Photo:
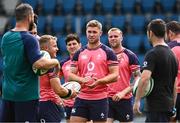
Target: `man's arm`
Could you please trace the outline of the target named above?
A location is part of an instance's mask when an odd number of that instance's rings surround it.
[[[109,74],[108,75],[104,77],[99,79],[95,78],[92,78],[95,80],[93,84],[89,85],[90,88],[93,88],[98,85],[112,83],[112,82],[116,82],[118,79],[119,76],[120,78],[119,73],[119,66],[117,65],[115,66],[110,66],[108,67],[109,71]]]
[[[33,67],[37,68],[38,69],[49,69],[55,67],[59,69],[60,69],[59,61],[56,59],[48,59],[44,57],[41,57],[40,59],[33,63]]]
[[[140,101],[143,96],[145,92],[145,90],[147,86],[149,81],[148,80],[150,79],[152,72],[148,70],[143,70],[142,74],[141,75],[141,79],[139,81],[137,90],[134,104],[134,108],[133,106],[134,113],[138,113],[141,114],[140,109],[139,110],[140,106]]]
[[[135,81],[137,81],[138,77],[139,79],[141,75],[140,69],[139,68],[135,70],[132,74],[133,78],[134,78],[133,83],[122,91],[119,92],[115,94],[112,98],[114,101],[118,101],[124,97],[124,96],[132,91]]]
[[[82,83],[84,83],[91,79],[92,78],[86,77],[81,77],[77,75],[78,71],[79,70],[75,67],[71,67],[69,72],[68,81],[75,81],[81,84]]]

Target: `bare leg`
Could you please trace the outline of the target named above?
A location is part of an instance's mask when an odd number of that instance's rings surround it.
[[[70,123],[86,123],[88,120],[86,118],[75,116],[71,116],[70,119]]]

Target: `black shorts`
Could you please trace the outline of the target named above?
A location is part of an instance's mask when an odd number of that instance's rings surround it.
[[[170,121],[170,117],[169,112],[145,112],[146,114],[146,118],[145,122],[169,122]]]
[[[39,101],[37,100],[25,101],[21,102],[17,102],[5,100],[2,99],[2,106],[1,104],[2,108],[1,110],[0,122],[27,122],[25,121],[32,122],[37,122],[38,120],[38,107]]]
[[[70,119],[72,108],[73,107],[66,106],[64,107],[65,111],[65,117],[66,119]]]
[[[180,121],[180,93],[178,93],[177,96],[176,104],[176,108],[177,114],[176,115],[176,119]]]
[[[76,98],[73,109],[72,108],[71,116],[77,116],[85,118],[89,120],[98,121],[105,121],[107,120],[108,108],[108,100],[107,98],[98,100],[86,100],[78,98]]]
[[[113,101],[112,98],[109,98],[109,107],[108,118],[113,118],[111,119],[117,120],[121,122],[129,122],[133,121],[133,102],[132,98],[128,99],[123,99],[119,101]]]
[[[61,118],[64,118],[64,110],[62,106],[60,106],[53,102],[49,100],[50,101],[40,101],[39,106],[39,120],[42,122],[59,122],[63,119]]]

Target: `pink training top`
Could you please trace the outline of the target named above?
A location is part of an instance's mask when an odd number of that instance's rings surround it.
[[[118,59],[119,65],[119,72],[120,76],[117,82],[111,83],[109,84],[108,89],[108,93],[109,95],[107,96],[111,97],[115,95],[117,93],[122,91],[126,88],[130,86],[130,80],[133,72],[137,70],[138,68],[140,71],[140,67],[138,59],[136,55],[131,51],[127,49],[122,49],[124,50],[116,54]],[[128,93],[124,98],[124,99],[128,99],[132,97],[132,93]]]
[[[177,59],[179,65],[178,68],[177,82],[177,93],[180,93],[180,42],[176,41],[170,41],[168,44],[170,48],[171,48]]]
[[[64,77],[65,82],[67,82],[68,73],[70,69],[71,64],[71,60],[69,56],[68,58],[65,59],[60,62],[62,73],[62,74]],[[65,106],[72,107],[73,107],[75,99],[75,98],[71,99],[67,99],[63,100]]]
[[[51,87],[50,83],[50,79],[57,77],[57,75],[52,72],[41,76],[40,77],[40,101],[46,101],[50,100],[57,104],[60,104],[61,103],[61,99],[54,91]]]
[[[73,67],[77,67],[79,74],[82,77],[88,77],[86,76],[94,77],[98,79],[102,78],[108,75],[109,71],[108,67],[113,65],[117,66],[118,64],[117,58],[114,52],[108,47],[102,44],[97,48],[95,49],[88,49],[87,46],[84,47],[77,51],[74,56],[72,61],[73,61],[71,66]],[[93,81],[90,81],[83,84],[81,84],[81,90],[79,94],[78,95],[79,98],[89,100],[96,100],[100,99],[107,98],[107,84],[101,85],[97,85],[95,88],[91,89],[86,85],[88,85],[93,83]]]

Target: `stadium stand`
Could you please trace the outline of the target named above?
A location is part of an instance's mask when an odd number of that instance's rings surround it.
[[[91,19],[96,19],[103,23],[103,33],[102,38],[103,43],[108,44],[107,37],[106,35],[109,28],[114,27],[118,27],[123,31],[124,35],[124,45],[129,47],[141,54],[144,54],[147,50],[151,48],[148,42],[146,35],[146,25],[151,19],[160,18],[166,21],[174,20],[179,21],[180,19],[180,7],[179,9],[180,4],[179,0],[89,0],[28,0],[1,0],[0,3],[1,8],[0,15],[0,20],[1,24],[0,29],[0,35],[2,36],[5,31],[14,27],[15,25],[15,20],[13,16],[14,9],[17,4],[21,2],[28,3],[32,5],[36,14],[38,14],[38,31],[39,35],[46,34],[50,34],[58,36],[58,46],[60,50],[58,53],[58,58],[61,58],[61,55],[65,55],[67,52],[65,46],[62,42],[63,42],[65,36],[69,33],[77,33],[80,37],[84,46],[87,42],[85,34],[85,27],[87,22]],[[134,43],[127,43],[132,41]]]
[[[139,59],[141,65],[143,65],[143,61],[145,52],[151,48],[151,47],[146,35],[146,27],[148,22],[152,19],[161,18],[167,22],[173,20],[180,21],[180,0],[0,0],[0,42],[4,32],[14,27],[15,23],[14,12],[15,7],[17,4],[22,2],[31,4],[35,12],[38,16],[38,34],[40,35],[47,34],[56,35],[59,41],[57,42],[59,50],[56,57],[60,60],[67,57],[67,53],[65,41],[65,36],[69,33],[77,33],[80,37],[83,46],[87,45],[87,39],[85,35],[85,30],[87,21],[91,19],[96,19],[103,23],[103,33],[101,38],[101,42],[109,46],[108,43],[107,33],[108,29],[112,27],[116,27],[120,28],[123,32],[124,36],[123,45],[130,49],[136,53]],[[2,71],[2,57],[0,57],[0,71]],[[142,111],[144,107],[143,100],[141,105]],[[64,80],[61,81],[64,82]]]

